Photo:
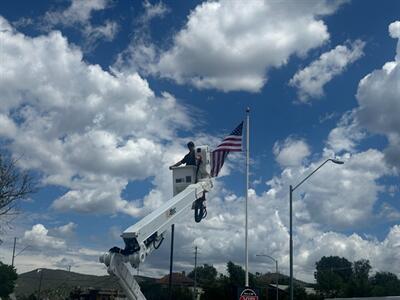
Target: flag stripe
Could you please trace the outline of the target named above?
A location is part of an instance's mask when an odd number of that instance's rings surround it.
[[[242,137],[233,136],[229,136],[229,137],[224,138],[224,141],[241,141],[242,139]]]
[[[216,148],[218,149],[224,147],[240,148],[241,150],[241,144],[233,143],[224,143],[220,145]]]
[[[229,152],[238,152],[242,151],[242,136],[243,122],[241,122],[229,135],[225,137],[220,145],[218,145],[216,149],[212,151],[211,158],[212,167],[211,172],[211,176],[214,177],[218,176],[219,173]]]

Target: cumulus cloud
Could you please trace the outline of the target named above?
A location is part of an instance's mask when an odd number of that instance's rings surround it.
[[[179,147],[173,143],[181,143],[176,137],[176,128],[191,129],[191,122],[184,106],[179,105],[174,97],[166,92],[157,97],[146,82],[136,73],[131,74],[113,73],[105,71],[98,66],[84,63],[80,49],[72,46],[58,31],[34,38],[28,37],[14,30],[4,18],[0,18],[0,39],[3,62],[0,67],[0,85],[1,93],[0,121],[5,127],[0,129],[1,138],[8,138],[8,146],[14,155],[21,156],[20,163],[23,168],[39,170],[43,176],[43,183],[63,186],[68,189],[67,193],[55,201],[53,207],[62,211],[73,209],[82,212],[125,212],[135,216],[138,212],[135,205],[121,198],[121,192],[130,180],[144,179],[156,175],[176,153],[183,152],[183,146]]]
[[[319,260],[322,256],[326,256],[335,255],[346,258],[351,261],[362,259],[369,259],[374,271],[389,271],[398,274],[400,263],[399,257],[395,254],[399,251],[400,233],[400,225],[395,225],[390,230],[388,234],[384,240],[380,242],[376,240],[370,240],[363,238],[357,234],[346,235],[333,232],[313,232],[313,238],[305,239],[304,242],[299,242],[305,237],[301,235],[295,240],[299,249],[295,257],[297,264],[297,271],[312,280],[311,272],[315,267],[315,261]]]
[[[60,236],[66,237],[70,237],[73,236],[78,225],[73,222],[70,222],[66,224],[55,228],[54,227],[54,231]]]
[[[16,32],[4,19],[0,18],[0,40],[3,54],[6,58],[0,66],[0,88],[3,92],[0,96],[0,121],[13,131],[12,135],[0,130],[1,136],[10,140],[9,146],[15,154],[26,153],[21,165],[42,171],[45,183],[55,183],[68,188],[67,192],[52,204],[55,209],[66,211],[72,209],[83,212],[126,212],[135,216],[154,209],[171,194],[169,164],[180,159],[184,149],[182,140],[176,138],[176,127],[190,128],[190,118],[170,93],[156,96],[145,81],[137,74],[111,73],[82,61],[82,53],[57,32],[35,38],[30,38]],[[393,226],[387,236],[381,241],[365,239],[358,234],[341,234],[340,230],[353,231],[368,222],[372,224],[376,219],[373,210],[383,189],[379,180],[390,173],[382,152],[373,149],[357,152],[352,130],[341,135],[354,143],[334,148],[335,143],[329,144],[322,156],[308,158],[310,150],[305,141],[292,138],[277,144],[281,155],[282,171],[268,181],[262,192],[249,191],[250,241],[250,253],[255,253],[259,248],[277,258],[284,272],[288,272],[288,185],[295,183],[308,174],[325,159],[339,150],[346,163],[341,166],[327,165],[297,191],[294,198],[295,246],[295,277],[309,278],[315,262],[323,255],[342,255],[350,259],[369,258],[376,269],[398,273],[399,226]],[[179,268],[190,268],[194,239],[207,263],[215,264],[221,272],[228,258],[240,264],[243,260],[244,220],[242,197],[227,189],[219,178],[207,203],[209,215],[201,224],[194,223],[192,214],[178,225],[176,244],[181,246],[176,261]],[[18,261],[25,269],[71,265],[79,272],[105,273],[103,266],[96,261],[100,251],[90,248],[68,249],[65,241],[41,224],[37,224],[25,232],[28,239],[63,253],[22,255]],[[136,207],[137,202],[121,198],[121,192],[130,181],[154,176],[154,188],[143,198],[143,207]],[[144,269],[150,273],[157,268],[167,268],[168,240],[148,261]],[[266,263],[260,259],[250,256],[251,271],[265,271]],[[75,226],[69,224],[57,228],[67,230]],[[198,136],[199,144],[207,138]]]
[[[260,249],[278,259],[283,272],[288,272],[289,258],[288,247],[289,226],[288,185],[297,183],[327,159],[333,157],[338,149],[341,154],[340,159],[345,161],[345,165],[328,164],[295,191],[294,201],[295,277],[313,281],[312,275],[315,267],[315,262],[323,256],[336,255],[343,256],[350,260],[369,258],[375,270],[393,272],[397,274],[399,261],[394,256],[399,246],[398,226],[393,226],[390,232],[383,240],[371,239],[363,237],[361,228],[382,222],[382,216],[390,217],[383,222],[393,222],[397,216],[394,208],[384,205],[379,212],[374,208],[379,205],[380,194],[385,192],[386,188],[380,181],[393,173],[386,163],[382,152],[374,149],[356,151],[356,145],[362,137],[354,137],[358,131],[354,129],[354,134],[350,130],[346,136],[353,141],[351,147],[346,145],[331,147],[328,141],[321,156],[314,155],[306,160],[304,158],[309,156],[309,149],[305,141],[292,138],[276,143],[276,155],[281,154],[281,173],[272,177],[265,186],[258,186],[259,193],[252,189],[249,190],[249,234],[250,268],[252,272],[264,272],[269,263],[252,255]],[[243,197],[231,191],[224,186],[224,181],[220,179],[216,183],[207,200],[208,217],[199,224],[195,224],[190,214],[177,226],[184,229],[176,231],[176,242],[181,249],[175,260],[177,267],[188,270],[192,267],[190,261],[194,245],[198,245],[202,257],[206,258],[208,263],[214,264],[220,272],[225,272],[225,264],[228,259],[242,265],[243,259],[244,229]],[[154,255],[150,257],[143,268],[152,274],[161,275],[168,266],[164,257],[168,257],[168,248],[164,246]],[[344,127],[347,122],[352,122],[352,114],[346,114],[337,126]],[[304,154],[292,158],[299,152]],[[302,151],[293,151],[297,148]]]
[[[355,152],[356,148],[359,143],[366,135],[355,119],[354,113],[355,112],[351,111],[344,114],[339,122],[335,128],[331,130],[328,136],[327,144],[335,153],[348,152]]]
[[[297,88],[299,97],[302,102],[308,102],[313,98],[321,98],[324,94],[323,87],[335,77],[343,73],[349,64],[353,63],[363,56],[363,50],[365,43],[359,39],[346,45],[339,45],[330,51],[322,54],[319,58],[308,66],[296,72],[289,84]]]
[[[389,25],[389,33],[392,38],[395,38],[400,39],[400,21],[395,21]],[[399,50],[397,50],[397,55],[399,55]],[[398,56],[396,59],[397,60],[399,60]]]
[[[365,258],[369,259],[376,270],[384,270],[398,273],[398,260],[393,255],[398,250],[395,245],[399,243],[398,226],[393,226],[388,236],[381,241],[364,238],[359,234],[342,234],[342,230],[353,232],[369,223],[380,222],[381,214],[374,213],[374,207],[378,202],[378,194],[385,189],[379,184],[379,180],[391,171],[385,166],[382,152],[375,150],[368,150],[363,152],[344,155],[345,164],[340,166],[328,164],[294,193],[294,215],[295,271],[296,277],[312,281],[312,274],[315,267],[315,262],[323,256],[338,255],[354,260]],[[244,228],[243,197],[227,189],[222,182],[218,181],[207,200],[208,217],[199,224],[193,222],[192,215],[186,216],[185,220],[179,224],[175,242],[181,249],[175,260],[177,266],[183,269],[191,269],[190,258],[195,244],[200,248],[201,257],[207,258],[207,263],[214,264],[220,272],[225,272],[225,262],[229,260],[243,264]],[[280,174],[269,180],[263,191],[257,194],[255,190],[249,189],[249,234],[250,268],[252,272],[264,272],[269,263],[253,255],[260,249],[278,259],[283,272],[288,272],[289,258],[289,229],[288,186],[298,182],[324,161],[325,156],[308,163],[285,167]],[[168,247],[164,246],[146,262],[145,269],[158,269],[158,275],[169,267],[164,257],[168,257]]]
[[[48,235],[49,231],[44,225],[40,224],[36,224],[29,230],[25,231],[23,238],[23,241],[32,247],[38,248],[61,249],[66,249],[66,242],[62,239],[54,236]]]
[[[359,105],[357,112],[357,118],[361,126],[366,127],[369,131],[385,135],[388,139],[389,145],[385,152],[385,156],[387,161],[398,168],[400,168],[400,161],[398,153],[400,152],[400,84],[400,39],[397,42],[397,54],[394,61],[387,62],[381,69],[375,70],[366,76],[360,81],[356,95]],[[394,38],[399,38],[398,29],[400,21],[397,21],[389,25],[390,35]]]
[[[239,1],[220,0],[222,1],[205,2],[199,5],[191,12],[185,25],[173,38],[173,44],[168,50],[160,50],[151,43],[143,47],[131,49],[130,64],[140,68],[145,72],[155,74],[165,78],[169,78],[180,84],[188,83],[200,89],[214,88],[225,91],[243,90],[253,92],[259,91],[267,81],[267,70],[284,66],[292,55],[304,56],[309,50],[320,46],[329,39],[328,29],[320,17],[334,13],[345,1],[317,1],[295,2],[255,1],[245,4]]]
[[[284,167],[289,166],[296,166],[300,165],[305,158],[310,155],[310,150],[308,144],[304,140],[300,139],[297,140],[291,137],[290,137],[283,141],[279,141],[274,144],[273,151],[275,158],[280,165]]]

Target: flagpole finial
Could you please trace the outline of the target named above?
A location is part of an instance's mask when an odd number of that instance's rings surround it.
[[[246,109],[246,113],[249,113],[250,111],[250,107],[247,107]]]

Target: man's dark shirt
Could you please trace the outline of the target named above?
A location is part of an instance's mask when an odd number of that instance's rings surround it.
[[[196,160],[195,151],[192,151],[190,152],[186,155],[185,156],[182,160],[181,163],[183,164],[196,166]]]

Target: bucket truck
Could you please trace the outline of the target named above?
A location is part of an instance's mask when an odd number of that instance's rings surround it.
[[[205,205],[205,196],[213,187],[212,180],[209,175],[210,167],[210,153],[207,146],[196,147],[196,155],[201,163],[196,166],[191,166],[177,167],[173,168],[173,197],[168,201],[136,223],[125,230],[121,236],[125,245],[124,249],[114,247],[100,257],[100,262],[105,264],[110,275],[116,276],[128,299],[133,300],[144,300],[146,299],[134,277],[134,268],[138,268],[140,264],[144,262],[147,256],[160,247],[168,229],[182,217],[188,214],[190,210],[194,210],[194,217],[196,222],[200,222],[205,217],[207,213]]]

